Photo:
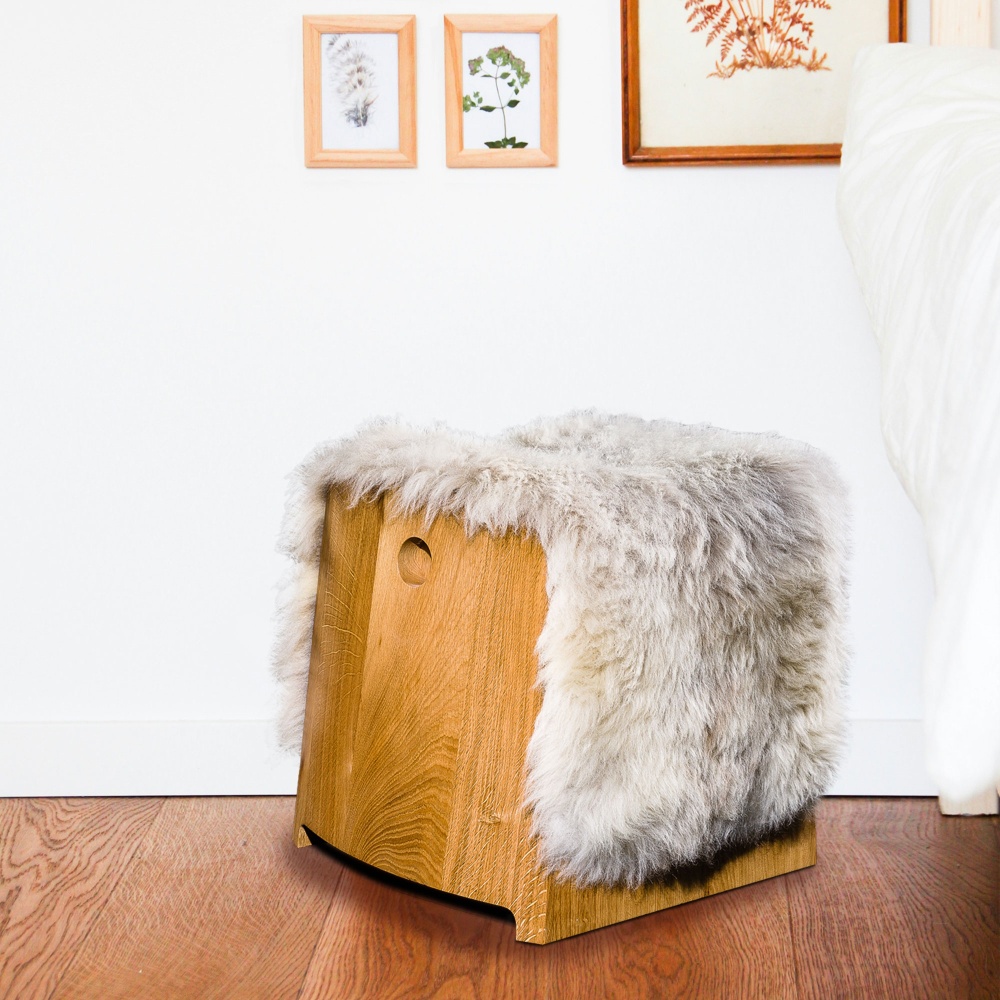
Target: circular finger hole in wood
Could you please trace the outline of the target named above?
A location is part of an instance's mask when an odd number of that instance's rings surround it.
[[[414,536],[405,540],[400,549],[398,557],[398,567],[399,573],[404,582],[411,586],[419,586],[424,583],[429,572],[432,558],[430,550],[427,544],[423,539]]]

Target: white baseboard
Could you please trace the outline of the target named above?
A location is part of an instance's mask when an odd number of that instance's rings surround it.
[[[31,796],[130,796],[295,794],[299,759],[276,748],[272,721],[92,722],[0,723],[0,797]]]
[[[275,748],[271,721],[248,721],[0,723],[0,797],[83,796],[251,795],[295,793],[299,761]],[[849,751],[831,795],[936,795],[935,789],[924,769],[922,723],[914,720],[853,720]]]
[[[839,772],[838,777],[828,794],[835,795],[899,796],[937,796],[937,789],[926,772],[925,759],[923,721],[919,720],[863,720],[850,720],[850,736],[848,750]]]

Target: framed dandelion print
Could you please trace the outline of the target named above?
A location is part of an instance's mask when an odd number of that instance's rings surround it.
[[[852,63],[859,48],[870,44],[899,41],[905,37],[905,0],[621,0],[623,99],[623,162],[627,164],[673,164],[799,162],[835,162],[839,160]]]
[[[303,47],[305,130],[305,163],[307,167],[411,167],[416,165],[415,43],[415,16],[355,16],[303,17]]]
[[[451,167],[540,167],[557,165],[557,19],[555,15],[445,15],[446,163]]]

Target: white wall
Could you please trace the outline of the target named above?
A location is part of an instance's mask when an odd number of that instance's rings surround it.
[[[278,760],[266,744],[275,697],[267,666],[284,476],[314,444],[381,413],[484,431],[581,406],[780,433],[810,441],[835,457],[852,487],[855,510],[851,715],[858,720],[899,720],[911,735],[905,759],[883,764],[855,746],[857,781],[840,791],[929,791],[911,733],[921,714],[918,659],[931,589],[919,522],[887,465],[878,429],[878,354],[835,218],[833,166],[627,169],[620,163],[620,73],[616,1],[572,0],[543,7],[560,15],[560,167],[552,170],[447,170],[444,162],[442,6],[384,0],[378,12],[418,12],[419,169],[408,171],[306,170],[302,165],[301,14],[321,12],[282,0],[14,4],[0,8],[0,576],[0,794],[292,790],[296,763]],[[926,3],[913,3],[911,38],[926,35]],[[461,11],[495,10],[492,0],[471,0]]]

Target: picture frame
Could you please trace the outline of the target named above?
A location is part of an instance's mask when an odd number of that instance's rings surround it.
[[[866,44],[905,40],[906,0],[721,0],[621,0],[623,163],[627,165],[664,165],[758,163],[834,163],[839,161],[851,67],[855,52]]]
[[[416,167],[417,160],[415,50],[415,16],[408,15],[303,16],[303,49],[305,166],[310,167]]]
[[[446,162],[449,167],[551,167],[558,163],[558,124],[557,15],[535,15],[445,15]]]

